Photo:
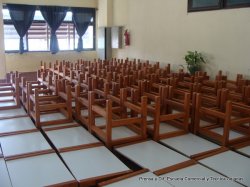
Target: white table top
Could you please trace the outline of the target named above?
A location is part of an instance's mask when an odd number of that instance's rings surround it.
[[[23,115],[27,115],[27,114],[23,108],[19,108],[15,109],[5,110],[0,110],[0,118],[7,117],[14,117]]]
[[[88,116],[88,109],[82,109],[81,111],[81,115],[84,116]]]
[[[246,146],[246,147],[241,148],[236,151],[238,151],[246,155],[250,156],[250,146]]]
[[[10,101],[6,102],[0,102],[0,107],[7,107],[12,106],[16,106],[16,102],[14,101]]]
[[[147,119],[146,117],[147,121],[150,121],[154,119],[152,116],[147,115]]]
[[[223,187],[221,186],[230,187],[234,187],[243,186],[235,182],[226,179],[229,179],[201,165],[198,164],[191,166],[172,172],[159,176],[165,180],[166,180],[174,186],[179,187],[188,187],[186,186],[195,187]],[[182,180],[175,180],[173,179],[178,179],[176,178],[184,179]],[[193,179],[196,178],[196,180],[191,180],[189,179]],[[221,180],[216,180],[216,178],[219,179],[221,178]]]
[[[168,133],[177,131],[181,130],[169,124],[162,122],[160,124],[160,131],[161,135],[163,133]],[[148,125],[149,128],[153,129],[153,123],[152,125]]]
[[[229,140],[231,140],[245,136],[242,134],[231,130],[229,133]],[[223,128],[216,128],[211,130],[211,131],[215,132],[221,135],[223,135]]]
[[[172,187],[174,186],[170,185],[168,181],[161,180],[161,178],[157,176],[150,172],[147,172],[136,176],[134,176],[130,178],[119,181],[116,182],[108,185],[105,185],[105,187],[143,187]]]
[[[145,142],[139,143],[126,146],[118,148],[116,148],[117,151],[126,157],[133,161],[139,165],[144,168],[146,168],[153,172],[154,171],[168,167],[188,160],[190,159],[186,157],[162,145],[153,141],[147,141]]]
[[[91,178],[96,177],[100,177],[105,175],[112,174],[129,170],[129,168],[124,164],[109,151],[106,147],[102,146],[98,147],[97,147],[86,149],[61,153],[61,155],[66,163],[66,164],[70,169],[77,180],[82,180]]]
[[[0,93],[12,93],[14,91],[10,90],[6,90],[4,91],[0,91]]]
[[[211,125],[213,123],[202,120],[200,120],[200,125],[201,127],[205,127]]]
[[[28,133],[15,135],[0,137],[1,147],[2,145],[3,154],[5,157],[34,152],[41,151],[45,150],[52,149],[46,140],[42,135],[40,132],[31,132],[33,133]]]
[[[42,126],[42,129],[46,130],[44,129],[49,129],[57,127],[64,127],[71,126],[79,123],[75,122],[77,121],[72,121],[74,122],[59,124],[46,126]]]
[[[223,174],[229,177],[241,177],[244,179],[239,181],[239,182],[247,186],[250,186],[250,159],[244,156],[239,154],[232,151],[227,151],[222,153],[206,158],[199,161],[200,162],[206,166]]]
[[[55,120],[67,119],[66,118],[62,113],[50,113],[48,114],[43,114],[40,116],[40,120],[41,122],[45,122]]]
[[[96,117],[95,120],[95,125],[97,126],[101,126],[106,124],[106,119],[103,117]]]
[[[0,101],[11,100],[15,99],[14,98],[13,96],[3,96],[5,97],[0,97]]]
[[[12,86],[10,85],[3,85],[5,86],[0,86],[0,88],[12,88]]]
[[[118,127],[112,128],[112,140],[116,140],[118,139],[132,137],[138,135],[138,134],[128,128],[124,126],[122,126]],[[106,131],[105,129],[104,132]]]
[[[9,172],[9,173],[13,186],[18,187],[25,187],[46,186],[61,183],[74,180],[73,176],[70,173],[64,165],[63,163],[55,153],[51,153],[53,154],[46,154],[33,157],[29,157],[20,159],[12,160],[6,162]]]
[[[36,129],[33,122],[32,121],[29,117],[22,117],[18,118],[4,119],[0,120],[0,134],[3,133],[14,132],[18,131],[29,130]]]
[[[207,151],[219,148],[220,146],[202,138],[190,133],[188,134],[187,134],[171,138],[164,139],[160,140],[160,142],[190,157],[190,156]]]
[[[5,162],[3,158],[0,158],[0,172],[1,170],[0,175],[0,186],[3,187],[12,187],[10,179],[8,174],[8,170],[7,170]]]
[[[61,148],[69,147],[73,146],[82,145],[100,142],[99,140],[92,135],[86,130],[82,127],[80,126],[78,127],[74,127],[56,130],[49,131],[45,131],[45,132],[56,148],[60,149]]]
[[[2,154],[1,144],[0,144],[0,159],[4,155]],[[1,142],[0,142],[1,143]]]

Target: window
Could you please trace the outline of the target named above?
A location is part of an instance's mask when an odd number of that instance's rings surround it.
[[[49,51],[50,41],[50,29],[48,25],[43,18],[40,11],[36,10],[33,22],[26,35],[24,38],[24,47],[25,51]],[[72,12],[68,11],[66,16],[63,22],[59,28],[56,33],[57,34],[58,42],[60,50],[74,50],[77,48],[78,40],[78,36],[74,25],[72,21]],[[4,37],[5,51],[12,52],[19,52],[19,36],[16,31],[10,17],[9,12],[7,8],[3,8],[4,30]],[[93,18],[86,32],[83,37],[83,46],[84,50],[95,50],[95,36],[94,38],[95,32],[95,18]]]
[[[188,10],[189,12],[196,11],[213,10],[217,9],[234,8],[246,7],[250,6],[250,0],[188,0]]]

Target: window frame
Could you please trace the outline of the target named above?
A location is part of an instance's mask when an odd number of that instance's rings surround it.
[[[227,0],[223,0],[223,7],[226,8],[239,8],[250,7],[250,2],[248,3],[241,3],[234,5],[227,5]]]
[[[93,21],[89,24],[89,26],[93,26],[93,48],[83,48],[82,52],[87,51],[95,51],[96,49],[96,12],[93,17]],[[26,43],[27,47],[28,48],[24,50],[25,53],[30,52],[28,53],[41,52],[50,52],[50,50],[43,50],[31,51],[29,50],[28,35],[28,31],[25,35]],[[75,25],[74,25],[73,21],[64,21],[61,23],[71,23],[73,24],[74,36],[74,44],[77,42],[76,35],[77,37],[77,33],[75,29]],[[3,19],[3,25],[13,25],[13,23],[11,19]],[[33,20],[32,24],[35,23],[45,23],[49,29],[48,25],[45,20]],[[60,48],[59,52],[73,51],[77,51],[78,52],[76,47],[73,45],[73,49],[61,50]],[[5,50],[5,53],[19,53],[19,50]],[[2,9],[7,9],[7,6],[5,5],[4,4]],[[68,11],[71,11],[70,7]],[[40,11],[39,9],[36,10]]]
[[[211,6],[197,7],[193,7],[193,0],[188,0],[188,12],[194,12],[201,11],[216,10],[221,9],[222,5],[222,0],[218,0],[219,2],[219,4],[215,6]]]
[[[239,8],[243,8],[250,7],[250,2],[248,3],[241,3],[234,5],[227,5],[227,1],[229,0],[219,0],[219,5],[217,6],[211,6],[197,7],[193,7],[193,0],[188,0],[188,9],[187,7],[188,12],[192,12],[205,11],[217,10],[224,9]]]

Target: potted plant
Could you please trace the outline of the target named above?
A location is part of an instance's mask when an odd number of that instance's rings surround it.
[[[194,75],[196,71],[200,71],[203,63],[206,63],[204,59],[202,54],[197,52],[198,51],[188,51],[186,55],[185,54],[185,59],[187,66],[187,68],[190,74],[193,75]]]

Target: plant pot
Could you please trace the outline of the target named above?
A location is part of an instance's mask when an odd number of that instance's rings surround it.
[[[188,69],[188,70],[191,75],[194,75],[196,71],[200,71],[200,67],[198,66],[190,66],[186,68]]]

